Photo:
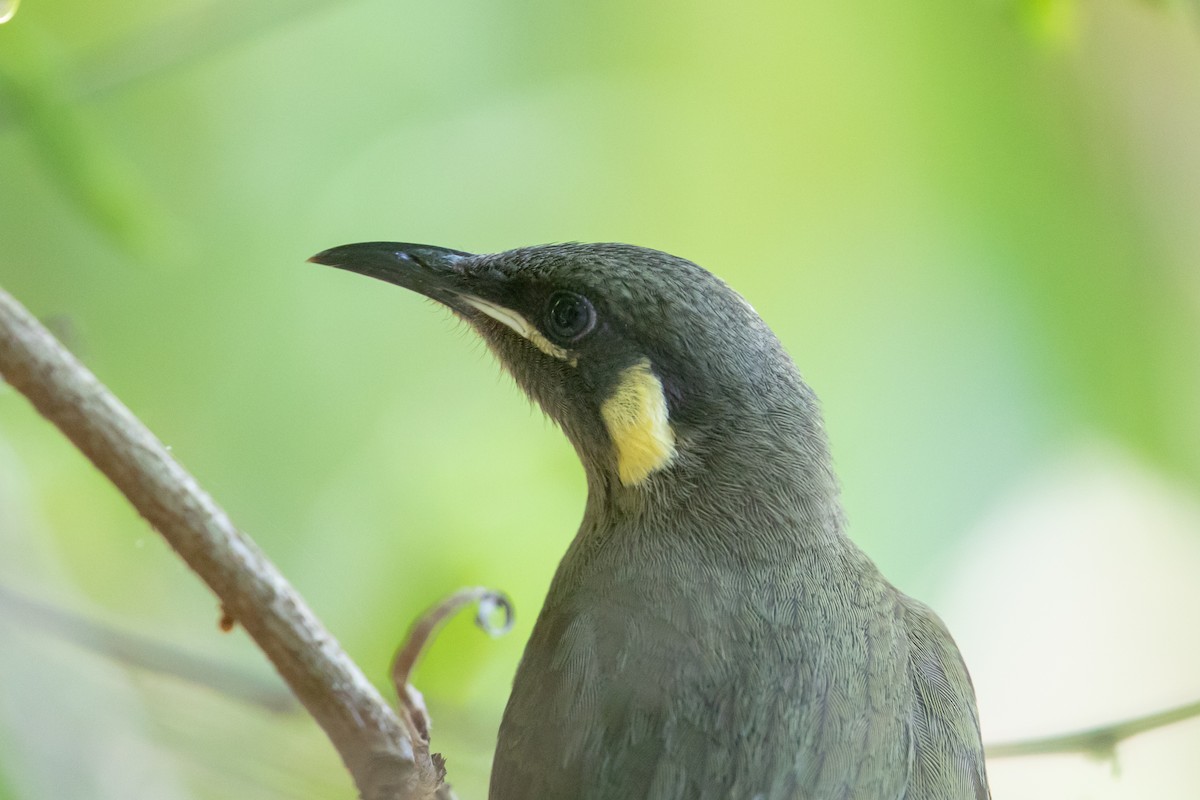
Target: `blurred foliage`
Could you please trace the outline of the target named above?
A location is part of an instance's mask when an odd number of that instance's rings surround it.
[[[1062,43],[1073,39],[1078,29],[1079,0],[1022,0],[1019,4],[1020,13],[1026,27],[1034,37],[1053,42]]]
[[[1084,440],[1104,439],[1194,492],[1200,475],[1200,51],[1194,4],[1059,0],[891,3],[586,3],[358,0],[348,3],[121,0],[101,6],[29,0],[0,33],[0,285],[70,334],[70,345],[167,444],[281,566],[367,672],[383,683],[390,652],[415,613],[463,583],[504,587],[517,602],[516,633],[494,643],[460,619],[450,625],[416,676],[434,714],[436,740],[464,797],[482,797],[496,724],[521,647],[582,508],[583,479],[570,448],[520,395],[468,333],[421,299],[359,277],[305,265],[307,255],[344,241],[396,239],[481,251],[560,240],[625,240],[686,255],[732,282],[776,330],[824,400],[854,535],[895,582],[955,617],[943,589],[969,545],[965,534],[1024,477]],[[341,797],[351,793],[334,755],[304,718],[280,718],[108,662],[0,614],[0,797]],[[13,392],[0,389],[0,585],[265,675],[269,669],[241,635],[217,636],[214,601],[84,461]],[[54,702],[17,702],[40,691]]]

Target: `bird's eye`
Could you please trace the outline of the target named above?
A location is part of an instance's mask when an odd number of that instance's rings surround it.
[[[587,298],[571,292],[559,291],[551,295],[547,304],[545,318],[546,333],[550,338],[562,343],[570,343],[578,340],[591,331],[595,324],[596,316],[594,308]]]

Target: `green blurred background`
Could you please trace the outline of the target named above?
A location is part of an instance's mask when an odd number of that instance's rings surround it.
[[[696,3],[357,0],[349,3],[122,0],[100,4],[27,0],[0,32],[0,284],[38,314],[146,422],[281,567],[357,661],[383,687],[392,648],[416,613],[461,584],[501,587],[517,602],[514,634],[491,641],[463,618],[450,624],[416,675],[434,716],[434,739],[463,798],[483,798],[495,729],[525,637],[582,510],[584,483],[573,453],[461,326],[423,300],[377,282],[303,263],[311,253],[344,242],[393,238],[483,252],[548,241],[622,240],[666,250],[702,263],[739,288],[777,332],[823,399],[854,536],[899,586],[936,606],[956,633],[975,676],[987,740],[1035,736],[1154,710],[1200,696],[1200,12],[1195,4],[1122,0]],[[218,635],[215,601],[97,473],[11,389],[0,390],[0,798],[337,798],[354,794],[332,750],[303,714],[277,714],[83,648],[12,598],[19,596],[172,646],[271,687],[272,671],[242,633]],[[1123,745],[1119,772],[1079,757],[994,761],[996,798],[1194,797],[1195,721]]]

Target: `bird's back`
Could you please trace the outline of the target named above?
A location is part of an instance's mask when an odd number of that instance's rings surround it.
[[[904,800],[988,800],[990,793],[987,786],[985,764],[973,687],[959,651],[946,627],[932,610],[911,598],[904,597],[905,617],[910,646],[910,664],[913,693],[912,723],[914,757]]]

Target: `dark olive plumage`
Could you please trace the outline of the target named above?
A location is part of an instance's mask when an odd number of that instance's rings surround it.
[[[482,256],[412,244],[374,243],[333,248],[312,260],[388,280],[443,302],[474,326],[525,391],[564,429],[585,465],[589,490],[583,522],[554,578],[522,661],[501,726],[491,782],[490,800],[984,800],[989,797],[973,691],[957,647],[936,614],[892,587],[846,534],[818,403],[771,331],[744,300],[705,270],[681,258],[624,244],[551,245]]]

